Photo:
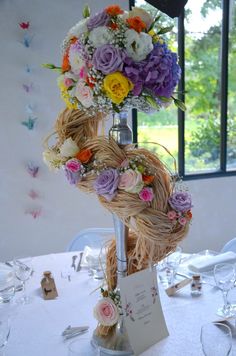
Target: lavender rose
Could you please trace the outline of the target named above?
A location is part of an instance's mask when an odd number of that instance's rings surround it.
[[[88,20],[87,25],[88,30],[90,31],[95,28],[101,26],[106,25],[108,24],[110,20],[110,16],[104,11],[102,11],[96,14]]]
[[[186,212],[192,208],[192,200],[190,194],[186,192],[175,192],[177,193],[173,193],[168,200],[169,203],[172,208],[177,211],[182,212]]]
[[[82,179],[81,175],[81,171],[80,170],[76,172],[73,172],[65,166],[64,167],[65,174],[67,179],[71,185],[75,185]]]
[[[98,195],[102,195],[107,201],[111,201],[115,196],[116,195],[119,182],[119,174],[117,170],[117,169],[110,168],[105,170],[101,172],[97,178],[94,183],[94,188],[95,190]]]
[[[125,51],[115,47],[112,45],[105,44],[97,48],[94,53],[93,60],[92,62],[96,69],[101,71],[104,74],[109,74],[116,71],[122,71],[124,58],[126,57],[126,55]]]

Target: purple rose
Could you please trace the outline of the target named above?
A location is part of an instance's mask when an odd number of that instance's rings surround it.
[[[104,44],[95,50],[92,63],[96,69],[101,71],[104,74],[109,74],[116,71],[121,71],[123,67],[123,62],[126,55],[125,51],[115,47],[112,45]]]
[[[192,208],[192,201],[191,196],[189,193],[185,192],[176,192],[172,194],[168,200],[169,203],[172,208],[177,211],[182,212],[186,212]]]
[[[102,11],[96,14],[88,20],[87,25],[89,31],[90,31],[95,28],[101,26],[107,25],[108,24],[110,20],[110,16],[104,11]]]
[[[71,170],[66,167],[64,167],[65,174],[67,179],[71,185],[75,185],[82,179],[81,174],[81,172],[80,171],[76,172],[72,172]]]
[[[116,195],[119,182],[119,174],[117,169],[110,168],[105,170],[101,172],[97,178],[94,183],[94,188],[95,190],[98,195],[102,195],[107,201],[111,201],[114,197]]]

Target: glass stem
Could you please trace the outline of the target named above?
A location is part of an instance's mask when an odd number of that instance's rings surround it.
[[[23,294],[23,299],[25,299],[26,295],[25,281],[22,281],[22,288],[23,286],[22,290]]]
[[[229,305],[227,299],[227,297],[228,291],[222,290],[223,299],[224,303],[223,308],[223,313],[226,314],[227,314],[228,309]]]

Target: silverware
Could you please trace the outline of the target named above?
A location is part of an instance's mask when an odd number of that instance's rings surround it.
[[[80,252],[79,262],[78,263],[76,271],[79,272],[81,269],[81,265],[83,254],[83,252]]]
[[[71,327],[70,325],[63,331],[62,335],[64,339],[65,340],[70,339],[77,336],[82,334],[88,331],[89,327],[87,326],[75,327]]]
[[[72,262],[71,267],[75,269],[73,270],[76,270],[76,267],[75,262],[77,258],[77,255],[73,255],[75,256],[72,256]]]

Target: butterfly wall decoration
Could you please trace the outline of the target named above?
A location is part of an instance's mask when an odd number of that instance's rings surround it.
[[[35,124],[37,119],[35,116],[35,118],[29,117],[28,119],[21,122],[21,124],[27,128],[27,129],[31,131],[35,128]]]

